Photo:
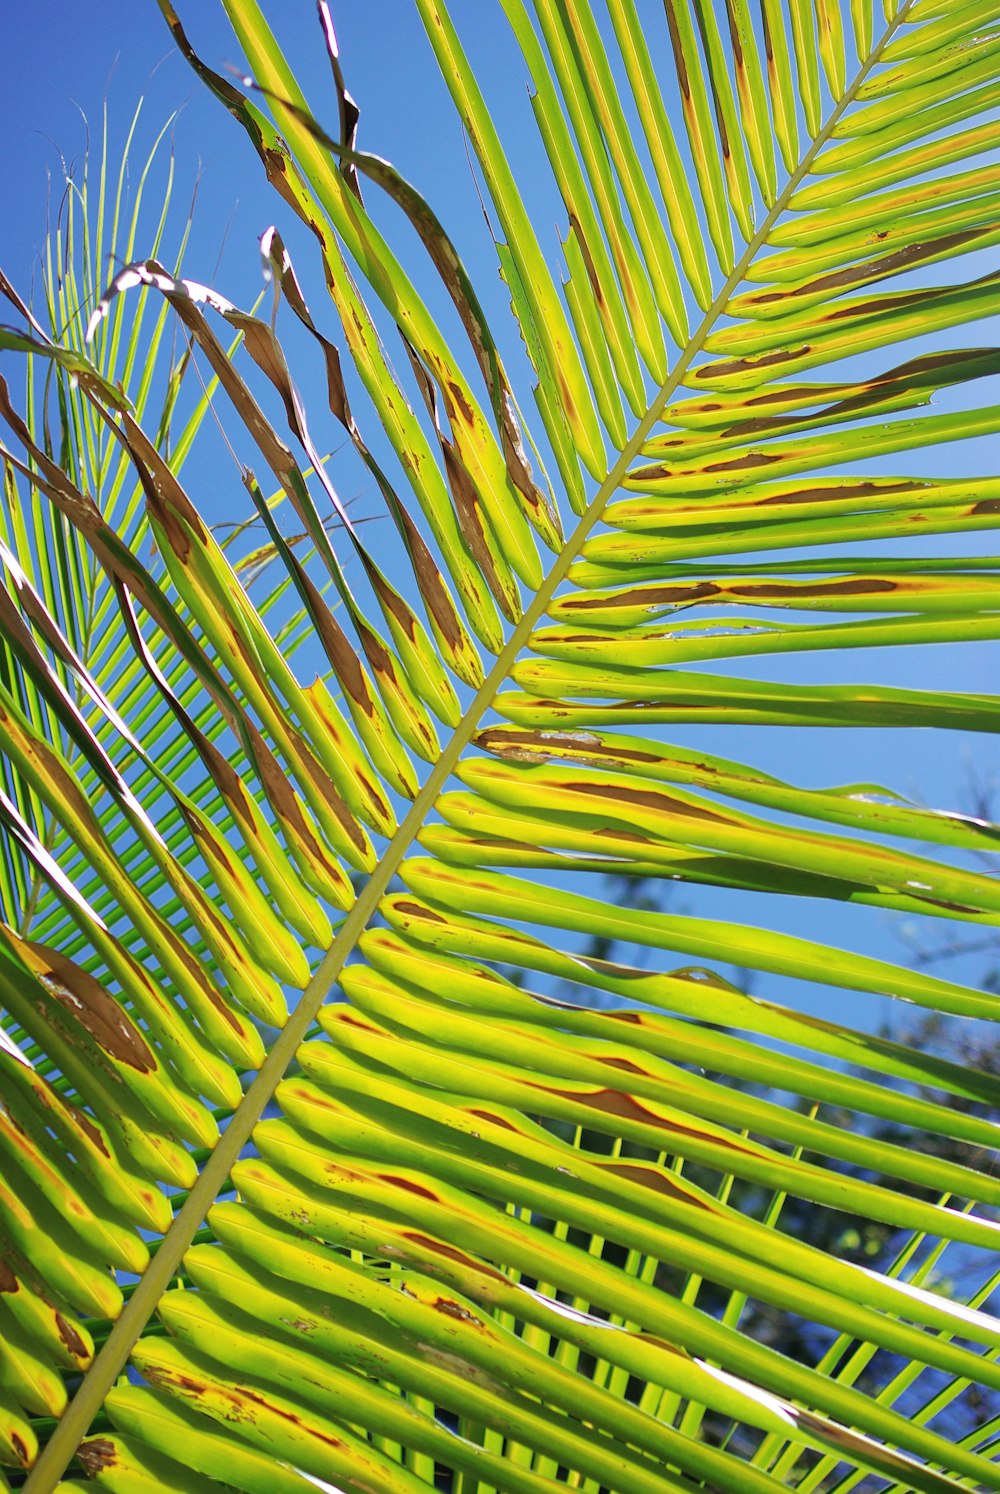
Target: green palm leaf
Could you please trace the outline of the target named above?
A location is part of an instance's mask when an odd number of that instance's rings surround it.
[[[1000,525],[997,477],[965,472],[1000,422],[982,392],[1000,351],[941,343],[997,310],[997,277],[972,255],[996,242],[995,7],[910,0],[876,18],[866,1],[670,3],[644,18],[632,0],[501,0],[531,78],[534,116],[565,214],[564,285],[535,225],[455,23],[440,0],[415,0],[499,223],[498,260],[534,384],[537,429],[447,230],[417,189],[359,143],[328,4],[318,6],[341,124],[319,123],[255,0],[222,0],[252,74],[238,86],[197,57],[169,0],[158,1],[179,49],[245,132],[286,206],[317,241],[332,310],[300,281],[277,228],[261,240],[282,317],[261,318],[159,258],[162,219],[143,259],[117,187],[78,191],[65,230],[89,248],[47,286],[50,332],[17,297],[0,349],[29,359],[26,398],[0,383],[6,501],[2,513],[0,1079],[0,1459],[31,1494],[63,1489],[289,1490],[617,1491],[1000,1487],[991,1433],[952,1436],[937,1418],[972,1386],[1000,1389],[989,1285],[966,1305],[934,1285],[943,1252],[997,1248],[995,1076],[835,1021],[842,990],[992,1023],[997,996],[899,965],[823,936],[823,910],[850,903],[995,928],[1000,891],[974,858],[1000,845],[993,823],[915,804],[876,784],[804,788],[784,762],[745,764],[706,726],[872,729],[997,729],[997,697],[880,683],[881,651],[1000,636],[997,561],[963,536]],[[254,519],[218,537],[186,489],[208,406],[225,413]],[[368,542],[314,436],[328,412],[347,434],[399,534],[394,555]],[[788,1202],[906,1232],[889,1270],[867,1269],[798,1237]],[[615,885],[696,884],[758,896],[751,924],[606,897]],[[743,1330],[750,1303],[812,1323],[829,1348],[814,1366]],[[325,363],[328,402],[303,398],[281,338],[305,331]],[[379,228],[383,193],[406,215],[428,256],[408,264]],[[726,661],[783,653],[807,656],[775,679]],[[112,242],[125,263],[93,305],[95,268]],[[175,320],[185,349],[159,386],[154,369]],[[785,930],[787,897],[810,900],[809,936]],[[845,650],[860,684],[823,683],[829,659]],[[917,451],[940,445],[963,464],[937,477]],[[433,305],[443,286],[463,332],[452,344]],[[399,377],[386,343],[394,322],[413,377]],[[181,379],[197,363],[207,392],[184,404]],[[265,564],[280,578],[259,603],[247,588]],[[941,1137],[967,1149],[962,1163],[932,1152]],[[805,982],[830,1017],[800,1011]]]

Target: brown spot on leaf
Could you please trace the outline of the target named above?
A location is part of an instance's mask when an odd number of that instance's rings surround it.
[[[55,1315],[55,1322],[60,1338],[74,1358],[84,1359],[88,1357],[86,1345],[74,1326],[58,1312]]]
[[[506,1130],[513,1132],[517,1135],[517,1127],[512,1124],[502,1117],[494,1113],[484,1110],[475,1109],[469,1112],[472,1116],[486,1121]]]
[[[156,1069],[155,1056],[123,1008],[108,994],[94,977],[63,955],[42,945],[29,941],[19,941],[20,947],[46,989],[74,1019],[86,1029],[103,1050],[122,1063],[144,1074]]]
[[[613,1057],[603,1057],[600,1061],[606,1065],[632,1074],[643,1075],[647,1073],[642,1067],[628,1059]]]
[[[707,364],[694,371],[694,379],[701,374],[711,378],[728,377],[746,372],[754,372],[762,369],[775,367],[808,355],[812,350],[810,345],[802,345],[796,348],[775,349],[754,357],[736,359],[714,364]]]
[[[573,784],[577,792],[607,800],[619,801],[632,806],[665,811],[669,813],[716,822],[727,823],[727,817],[699,805],[692,804],[661,791],[631,789],[607,784]]]
[[[630,1163],[613,1163],[605,1166],[602,1170],[613,1173],[677,1201],[710,1212],[707,1204],[670,1181],[665,1174],[652,1168]]]
[[[426,1250],[455,1261],[464,1267],[506,1283],[507,1279],[502,1273],[462,1251],[439,1240],[414,1231],[404,1231],[401,1236]]]
[[[960,231],[924,242],[909,244],[877,259],[868,261],[819,278],[802,289],[805,294],[820,290],[843,289],[853,284],[896,273],[903,269],[917,264],[931,256],[958,249],[982,236],[983,230],[979,228]],[[893,304],[908,304],[911,300],[938,294],[924,290]],[[868,303],[854,310],[863,314],[873,309],[878,310],[877,303]],[[848,315],[846,308],[839,315]]]
[[[471,427],[474,422],[474,411],[461,386],[454,381],[449,381],[447,388],[465,423]]]
[[[897,590],[897,583],[885,578],[873,578],[855,577],[836,581],[811,583],[804,587],[793,583],[754,583],[731,588],[733,597],[760,597],[776,599],[800,596],[817,597],[845,595],[858,596],[891,592]]]
[[[678,79],[686,104],[690,102],[691,92],[689,79],[680,35],[674,8],[673,0],[665,0],[665,8],[674,56]]]
[[[350,1026],[369,1032],[375,1030],[370,1022],[365,1021],[354,1011],[350,1007],[343,1006],[335,1011],[334,1016],[339,1024]]]
[[[391,613],[400,627],[412,640],[416,638],[417,628],[415,616],[400,596],[384,580],[373,566],[368,570],[372,586],[384,607]]]
[[[420,1185],[407,1178],[397,1175],[383,1173],[378,1175],[381,1181],[391,1184],[420,1197],[426,1198],[434,1202],[440,1202],[439,1196],[431,1190]]]
[[[406,901],[397,901],[394,906],[396,910],[406,916],[414,917],[426,921],[443,924],[448,921],[442,916],[420,905]]]
[[[102,1471],[114,1467],[118,1461],[117,1451],[113,1443],[107,1438],[94,1438],[79,1444],[78,1457],[88,1477],[94,1478]]]
[[[689,603],[718,594],[720,588],[715,582],[704,581],[672,586],[651,586],[633,588],[616,593],[613,600],[616,606],[666,605],[673,603]],[[574,610],[584,611],[588,608],[602,608],[608,605],[607,599],[599,596],[591,597],[585,594],[573,599]]]
[[[846,488],[842,485],[819,486],[793,490],[759,500],[755,506],[762,506],[835,501],[842,500],[846,497],[875,497],[882,493],[911,492],[917,491],[924,485],[910,480],[903,480],[896,482],[861,482]]]
[[[708,472],[722,472],[751,470],[768,466],[780,461],[785,453],[770,453],[754,450],[720,462],[707,464],[704,470]]]
[[[460,1321],[469,1322],[481,1326],[478,1316],[453,1299],[439,1297],[430,1305],[437,1311],[444,1315]]]
[[[86,1113],[70,1101],[66,1101],[67,1110],[72,1111],[73,1118],[85,1136],[89,1138],[104,1156],[111,1156],[111,1150],[97,1127]]]
[[[574,212],[569,212],[569,222],[580,250],[589,282],[596,301],[599,305],[604,305],[604,298],[594,263],[591,250],[578,219]]]

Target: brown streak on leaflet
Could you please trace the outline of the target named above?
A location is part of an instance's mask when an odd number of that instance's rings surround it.
[[[111,1154],[104,1137],[98,1128],[79,1106],[67,1100],[65,1104],[78,1127],[104,1156],[110,1158]],[[40,1098],[47,1106],[50,1102],[41,1094]]]
[[[82,1361],[89,1359],[85,1343],[73,1325],[64,1318],[61,1313],[55,1312],[55,1323],[60,1338],[70,1353],[77,1359]]]
[[[496,729],[487,728],[476,733],[473,739],[473,745],[484,751],[506,760],[531,762],[536,761],[541,757],[547,759],[560,754],[553,750],[542,733],[513,734],[509,741]],[[532,742],[539,747],[540,751],[531,751]]]
[[[670,586],[657,586],[653,585],[615,592],[612,600],[616,606],[641,606],[648,602],[667,604],[675,602],[690,602],[717,595],[721,589],[718,584],[708,581],[702,581]],[[574,599],[574,610],[584,611],[589,608],[599,608],[609,605],[605,597],[584,595]]]
[[[332,862],[323,845],[313,833],[298,798],[257,728],[247,720],[256,767],[268,799],[275,811],[281,824],[287,827],[309,848],[320,863],[337,865],[336,860]],[[351,823],[357,829],[352,818]]]
[[[661,1173],[656,1172],[653,1168],[637,1164],[617,1162],[602,1164],[602,1170],[625,1178],[629,1181],[637,1183],[665,1196],[708,1212],[714,1212],[707,1203],[674,1184]]]
[[[448,381],[447,390],[450,394],[465,424],[471,429],[474,424],[474,414],[473,409],[460,386],[455,381]]]
[[[478,836],[468,835],[463,837],[463,841],[473,846],[477,846],[489,850],[514,850],[523,852],[525,848],[523,843],[515,840],[498,836]]]
[[[307,594],[310,614],[330,663],[342,687],[369,718],[374,715],[374,706],[366,686],[360,664],[346,635],[331,612],[320,592],[305,570],[289,552],[289,559],[293,561],[296,574]]]
[[[726,0],[726,6],[735,65],[738,72],[744,72],[744,56],[733,5],[731,0]]]
[[[15,1293],[20,1290],[20,1284],[16,1276],[8,1264],[0,1256],[0,1295]]]
[[[720,1146],[738,1153],[751,1154],[749,1149],[724,1137],[714,1137],[706,1133],[660,1116],[636,1100],[634,1096],[616,1090],[602,1089],[585,1095],[550,1091],[564,1098],[584,1101],[591,1107],[613,1116],[655,1126],[672,1133],[701,1140],[711,1140]]]
[[[391,612],[397,623],[412,641],[416,641],[417,633],[416,617],[398,595],[378,574],[370,574],[370,581],[384,607]]]
[[[616,1057],[599,1057],[598,1061],[605,1065],[610,1066],[625,1072],[648,1077],[649,1071],[645,1069],[628,1059]]]
[[[312,780],[317,790],[340,824],[345,833],[363,855],[365,851],[365,837],[343,799],[306,743],[300,738],[293,734],[290,739],[294,747],[297,763]],[[280,771],[275,763],[275,771]]]
[[[192,321],[193,312],[187,303],[168,293],[167,298],[198,339],[216,372],[220,357],[228,372],[220,375],[223,385],[298,512],[293,486],[287,481],[288,471],[295,468],[291,454],[263,419],[242,383],[234,373],[205,319],[198,314],[197,321]],[[140,444],[156,478],[148,476],[168,496],[163,500],[171,513],[178,511],[206,545],[207,539],[197,514],[180,485],[137,425],[132,436],[124,441],[142,473],[145,469],[133,448]],[[343,800],[311,751],[301,739],[294,738],[295,752],[299,764],[308,774],[353,843],[364,854],[364,838]],[[256,676],[258,671],[241,635],[227,615],[223,615],[222,622],[230,637],[235,652],[243,658],[249,671]],[[164,505],[156,504],[158,517],[163,521]],[[328,610],[324,604],[317,610],[321,618]],[[273,452],[283,453],[288,461],[282,462]],[[109,422],[112,433],[119,433],[113,423]],[[171,547],[176,551],[175,539],[171,538]],[[354,658],[348,644],[347,653]],[[271,456],[264,447],[272,448]]]
[[[580,250],[589,283],[596,302],[599,306],[604,306],[605,302],[591,251],[576,215],[570,211],[569,216],[570,229],[574,234]]]
[[[219,749],[196,728],[195,745],[206,764],[217,787],[240,824],[244,835],[250,834],[250,819],[245,788],[238,774]]]
[[[349,1445],[342,1439],[320,1431],[302,1417],[282,1408],[262,1394],[245,1385],[228,1385],[224,1381],[215,1389],[232,1403],[232,1414],[226,1421],[245,1421],[250,1419],[238,1404],[241,1398],[300,1428],[310,1436],[330,1447],[346,1449]],[[175,1386],[200,1398],[212,1388],[208,1383],[174,1371],[151,1367],[143,1371],[145,1378],[153,1384],[161,1384],[167,1387]],[[375,1486],[371,1486],[366,1494],[382,1494]],[[354,1479],[355,1488],[360,1492],[366,1488]]]
[[[935,484],[915,479],[907,479],[896,481],[866,481],[799,488],[789,488],[781,492],[766,497],[753,499],[751,503],[738,505],[742,509],[751,510],[755,508],[778,505],[783,506],[801,503],[838,501],[848,497],[876,496],[882,493],[917,493]],[[700,507],[704,506],[703,502],[698,504],[689,503],[680,507],[678,511],[682,513],[697,512]]]
[[[788,455],[784,450],[779,453],[770,453],[759,451],[750,451],[738,457],[715,463],[710,463],[705,466],[704,471],[709,472],[722,472],[746,470],[751,470],[772,465]],[[670,476],[669,471],[665,475]]]
[[[323,350],[327,367],[328,401],[331,410],[348,432],[360,456],[374,476],[407,547],[423,599],[449,644],[454,648],[462,643],[462,631],[438,569],[422,536],[364,442],[350,408],[338,351],[317,329],[311,327]]]
[[[810,390],[816,397],[810,402],[819,407],[824,417],[839,416],[865,411],[885,398],[886,394],[909,397],[909,407],[927,403],[941,382],[948,383],[947,370],[955,366],[968,367],[970,356],[964,352],[924,355],[868,380],[862,385],[843,384]],[[781,434],[813,421],[817,418],[806,410],[786,416],[765,415],[743,419],[725,427],[723,434],[728,438],[749,438],[757,434]],[[761,393],[745,401],[747,409],[759,404],[769,407],[802,399],[802,389],[792,386],[786,389]],[[940,381],[932,383],[921,379],[921,375],[945,370]],[[681,437],[662,446],[683,451],[685,438]],[[842,392],[853,389],[852,394]]]
[[[793,597],[800,595],[812,598],[841,595],[862,596],[870,594],[884,594],[898,589],[897,583],[885,578],[846,578],[839,581],[823,583],[813,583],[803,586],[779,583],[755,583],[732,588],[732,595],[741,597],[758,596],[773,598]]]
[[[470,1323],[481,1329],[485,1326],[480,1318],[453,1299],[438,1297],[430,1304],[434,1310],[446,1316],[463,1322]]]
[[[973,916],[982,911],[965,905],[934,898],[918,895],[918,900],[932,906],[966,915]]]
[[[506,1285],[510,1284],[508,1279],[500,1271],[444,1242],[416,1231],[405,1230],[400,1232],[401,1238],[412,1242],[421,1248],[455,1261],[466,1269],[470,1269],[482,1275],[502,1282]]]
[[[486,729],[476,735],[476,745],[487,751],[505,755],[520,742],[537,746],[550,757],[577,755],[572,750],[579,746],[579,734],[501,727]],[[585,744],[588,754],[609,757],[613,762],[644,763],[661,761],[657,754],[613,747],[591,733]],[[506,747],[509,740],[511,748]]]
[[[376,1032],[383,1035],[383,1029],[372,1022],[363,1018],[354,1010],[346,1006],[340,1006],[334,1015],[338,1024],[350,1026],[369,1033]]]
[[[714,110],[723,159],[727,162],[732,159],[732,150],[725,122],[720,93],[716,83],[714,70],[709,69],[708,73],[713,102]],[[699,26],[699,30],[707,55],[708,49],[708,41],[700,7],[695,6]]]
[[[665,809],[670,813],[724,823],[729,823],[728,817],[700,806],[691,805],[662,792],[621,788],[611,784],[581,784],[573,783],[572,788],[576,792],[605,799],[614,799],[629,805],[653,809]]]
[[[894,311],[943,298],[955,290],[968,290],[996,282],[999,277],[995,275],[987,275],[977,280],[957,286],[918,289],[851,305],[836,309],[829,314],[829,319],[835,321],[846,317],[870,314],[878,315],[886,310],[885,302],[889,303],[889,309]],[[912,245],[909,253],[926,246]],[[897,251],[901,254],[909,251]]]
[[[898,589],[898,583],[886,578],[856,577],[827,582],[797,583],[774,583],[760,582],[721,586],[712,582],[701,582],[662,587],[653,585],[614,593],[612,600],[615,605],[640,606],[650,603],[665,605],[675,603],[690,603],[719,595],[743,598],[762,597],[775,599],[796,597],[813,598],[842,595],[857,596],[888,593]],[[584,596],[573,604],[580,609],[608,606],[608,598]]]
[[[664,5],[675,61],[678,78],[686,105],[690,103],[691,94],[690,85],[674,10],[673,0],[664,0]]]
[[[23,941],[30,954],[30,962],[49,994],[80,1023],[103,1050],[119,1061],[144,1074],[156,1069],[156,1060],[151,1050],[124,1010],[112,999],[95,978],[61,954],[31,941]]]
[[[505,1130],[520,1134],[517,1127],[499,1115],[485,1110],[475,1109],[470,1109],[468,1113],[475,1118],[483,1120]]]
[[[152,1385],[162,1384],[171,1385],[199,1396],[203,1394],[208,1388],[206,1382],[197,1380],[192,1375],[151,1367],[143,1372],[144,1377]]]
[[[239,874],[237,870],[237,858],[228,844],[221,836],[213,838],[203,825],[182,803],[179,807],[183,819],[195,843],[200,847],[208,846],[214,856],[225,870],[235,877]],[[241,862],[238,870],[244,870]]]
[[[304,1418],[281,1408],[261,1394],[244,1385],[227,1392],[235,1397],[237,1393],[255,1405],[261,1406],[275,1415],[301,1428],[310,1436],[330,1447],[344,1449],[349,1446],[343,1439],[318,1430]],[[382,1494],[375,1486],[371,1486],[368,1494]],[[354,1478],[355,1485],[360,1492],[364,1487]]]
[[[93,1478],[106,1469],[113,1469],[118,1462],[118,1455],[114,1444],[107,1438],[95,1438],[80,1444],[77,1455],[88,1477]]]
[[[260,144],[257,149],[265,170],[265,175],[270,185],[274,187],[279,197],[304,220],[300,205],[287,180],[288,170],[288,162],[280,152],[271,147]],[[312,223],[307,224],[316,232],[316,226]]]
[[[464,636],[453,604],[447,594],[440,571],[434,562],[426,543],[407,511],[399,507],[398,515],[422,595],[443,636],[453,649],[462,646]]]
[[[356,621],[356,625],[364,651],[376,676],[390,680],[395,680],[397,675],[391,659],[385,647],[364,621],[359,617]]]
[[[409,916],[435,923],[445,924],[447,920],[442,916],[414,903],[400,901],[395,904],[395,908],[405,916]]]
[[[804,488],[756,500],[753,506],[758,507],[796,503],[836,501],[846,496],[877,496],[881,493],[916,492],[933,485],[915,480],[901,480],[894,482],[862,482],[847,487],[833,484],[828,486]]]
[[[844,289],[856,283],[893,274],[898,270],[918,263],[930,253],[935,254],[955,248],[983,236],[985,230],[979,228],[958,231],[940,238],[905,246],[879,258],[869,260],[820,277],[800,287],[795,295],[809,295],[821,290]],[[764,304],[785,299],[790,294],[786,291],[764,292],[754,297],[755,304]],[[927,291],[913,292],[914,297],[928,295]],[[871,304],[854,309],[864,311],[871,309]],[[846,309],[835,315],[848,314]]]
[[[486,535],[481,509],[481,500],[472,479],[451,442],[439,433],[439,437],[446,470],[462,534],[470,552],[483,574],[496,601],[509,621],[516,623],[518,619],[512,615],[513,608],[500,581]]]
[[[404,211],[424,245],[454,304],[471,343],[492,403],[502,438],[504,456],[509,478],[532,508],[546,511],[555,522],[557,516],[533,481],[520,430],[513,412],[513,400],[508,381],[475,296],[456,250],[433,212],[416,191],[387,163],[373,156],[359,152],[352,163],[383,188]],[[442,388],[448,390],[459,406],[468,427],[474,429],[475,412],[458,385],[442,376]]]
[[[516,624],[518,620],[500,582],[487,537],[487,529],[483,519],[481,498],[476,485],[454,445],[444,434],[438,417],[435,387],[430,374],[413,345],[404,337],[403,341],[428,412],[438,438],[460,529],[467,548],[481,571],[493,596],[509,621]]]
[[[431,1190],[398,1175],[379,1173],[377,1175],[380,1181],[390,1184],[420,1197],[426,1198],[436,1203],[441,1203],[440,1196]]]
[[[810,344],[804,344],[796,348],[775,349],[756,357],[741,358],[714,364],[705,364],[693,371],[692,377],[696,379],[702,374],[714,378],[772,367],[806,356],[813,350]]]
[[[966,361],[971,354],[964,351],[960,353],[943,351],[934,353],[929,353],[912,358],[884,374],[875,376],[866,382],[872,389],[898,382],[943,368],[947,368],[956,362],[960,364]],[[991,349],[983,349],[982,353],[989,353]]]
[[[773,95],[778,94],[774,83],[775,75],[773,42],[766,7],[762,4],[760,8],[765,48],[765,52],[768,74],[771,81],[771,90]]]

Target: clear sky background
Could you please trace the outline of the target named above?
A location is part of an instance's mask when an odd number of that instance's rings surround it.
[[[271,221],[288,228],[288,214],[265,181],[245,135],[201,85],[175,49],[153,0],[108,0],[98,7],[72,0],[3,1],[4,90],[0,94],[0,264],[18,287],[29,290],[49,211],[58,209],[65,163],[81,156],[89,120],[91,137],[99,140],[105,103],[110,119],[111,160],[115,162],[139,95],[145,95],[136,159],[141,161],[168,114],[179,111],[171,136],[176,160],[177,234],[196,176],[200,188],[185,273],[211,282],[240,305],[250,305],[261,285],[256,239]],[[429,197],[466,258],[495,329],[510,325],[490,238],[479,208],[459,126],[411,0],[334,0],[333,8],[348,85],[362,107],[362,147],[388,157]],[[708,741],[706,730],[686,729],[674,737],[770,768],[808,786],[874,778],[940,807],[962,807],[970,766],[983,781],[1000,770],[993,740],[950,733],[906,733],[904,758],[897,733],[732,731]],[[530,208],[554,227],[545,243],[555,258],[557,218],[527,99],[525,70],[495,0],[457,0],[452,8],[474,60],[479,64]],[[1000,680],[995,646],[925,648],[909,658],[887,650],[880,658],[801,656],[762,664],[764,678],[879,679],[885,683],[995,692]],[[888,959],[905,958],[898,919],[878,911],[788,900],[787,908],[767,911],[776,926],[833,943],[855,944]],[[336,105],[311,0],[272,0],[265,8],[277,26],[317,116],[335,127]],[[177,0],[179,13],[202,57],[219,71],[242,62],[221,6],[210,0]],[[758,899],[688,890],[671,906],[751,921],[765,910]],[[218,491],[194,495],[213,519],[245,517],[247,501],[232,469],[219,466]],[[883,463],[885,471],[957,472],[953,453],[947,450]],[[886,1013],[882,1003],[838,998],[836,1016],[873,1027]],[[375,495],[354,467],[334,477],[367,512],[377,508]],[[964,470],[997,471],[995,443],[982,442],[964,458]],[[982,345],[984,334],[956,328],[942,345]],[[308,240],[289,232],[300,266],[311,254]],[[982,964],[955,966],[953,977],[974,982]],[[520,359],[515,332],[503,345],[508,362]],[[948,279],[984,272],[957,261]],[[339,444],[339,433],[314,429],[319,444]],[[327,331],[336,329],[331,313],[313,300]],[[316,383],[311,405],[322,409],[323,385]],[[804,1000],[821,1012],[830,994]],[[989,536],[973,541],[984,551],[997,549]],[[890,353],[882,366],[903,360]]]
[[[254,294],[261,284],[253,240],[282,211],[240,129],[206,91],[175,48],[154,0],[113,0],[97,8],[71,0],[41,0],[31,7],[4,0],[5,87],[0,98],[3,144],[0,154],[0,246],[6,271],[24,286],[44,234],[49,195],[55,203],[61,188],[62,164],[80,157],[86,138],[84,115],[96,137],[106,99],[113,147],[121,147],[137,98],[145,96],[142,142],[148,146],[169,114],[180,111],[172,133],[180,189],[201,177],[194,238],[186,261],[189,274],[206,279],[215,266],[220,240],[227,231],[229,245],[219,286],[244,278]],[[433,186],[435,205],[456,232],[472,186],[461,129],[411,0],[335,0],[333,9],[348,85],[362,107],[362,144],[390,158],[405,174]],[[531,156],[538,155],[522,65],[499,6],[488,0],[474,0],[463,32],[473,58],[498,78],[508,62],[517,81],[501,110]],[[320,121],[336,126],[336,103],[312,0],[281,0],[266,7]],[[177,11],[200,55],[219,72],[246,67],[221,5],[212,0],[181,1]],[[466,246],[492,250],[484,223],[477,213]]]

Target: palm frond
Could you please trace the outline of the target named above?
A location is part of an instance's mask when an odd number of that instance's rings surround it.
[[[800,729],[879,730],[897,757],[903,728],[996,731],[1000,700],[988,693],[886,682],[883,653],[1000,637],[997,565],[977,537],[1000,523],[997,477],[969,473],[1000,422],[981,389],[1000,369],[997,348],[949,345],[954,330],[996,311],[999,279],[977,255],[996,242],[995,5],[908,0],[877,18],[866,1],[667,2],[661,19],[628,0],[500,0],[532,82],[532,107],[565,219],[565,281],[531,217],[481,85],[443,0],[414,0],[495,214],[514,337],[499,337],[444,225],[418,189],[358,144],[358,116],[325,2],[316,39],[330,59],[340,128],[323,127],[255,0],[223,0],[251,75],[238,86],[198,58],[169,0],[157,0],[181,53],[245,132],[291,217],[261,241],[276,300],[270,321],[163,261],[156,224],[147,256],[102,168],[95,250],[48,280],[49,332],[2,281],[20,319],[0,347],[30,360],[25,401],[0,382],[5,477],[0,724],[4,752],[0,1256],[0,1456],[32,1494],[85,1487],[67,1469],[112,1490],[449,1490],[456,1494],[804,1488],[1000,1489],[991,1427],[951,1436],[941,1416],[974,1386],[1000,1391],[992,1279],[966,1304],[934,1281],[941,1254],[997,1248],[996,1076],[838,1020],[845,991],[963,1021],[996,1021],[997,995],[873,954],[868,907],[995,928],[1000,891],[972,858],[1000,844],[994,823],[907,801],[878,783],[808,788],[806,770],[745,763],[749,725]],[[185,487],[208,409],[231,430],[238,491],[280,579],[257,604],[247,590],[261,556],[220,537]],[[904,1238],[881,1271],[799,1237],[788,1204],[868,1221]],[[399,542],[392,554],[357,523],[317,436],[328,415],[384,502]],[[751,1306],[812,1324],[827,1349],[815,1362],[782,1352],[745,1326]],[[310,415],[279,334],[279,302],[322,357],[328,387]],[[608,887],[711,887],[706,914],[608,895]],[[378,227],[380,193],[402,210],[422,248],[412,267]],[[304,225],[318,246],[328,303],[297,274],[288,245]],[[91,307],[94,270],[112,239],[127,260]],[[532,365],[537,431],[505,362]],[[86,180],[68,196],[67,236],[94,210]],[[184,350],[158,383],[152,367],[176,324]],[[197,358],[211,382],[186,406],[180,380]],[[457,313],[455,340],[434,310],[443,289]],[[811,914],[790,932],[782,897]],[[398,330],[407,356],[401,377],[388,349]]]

